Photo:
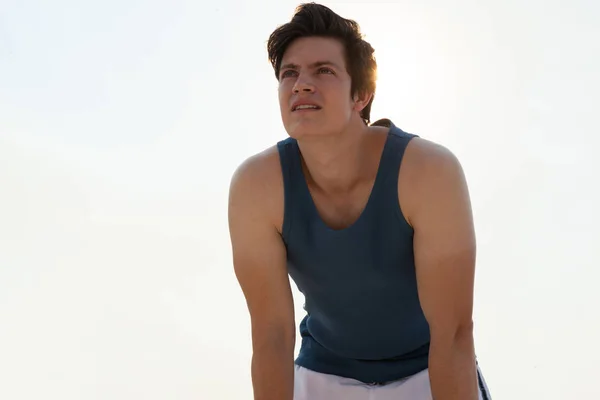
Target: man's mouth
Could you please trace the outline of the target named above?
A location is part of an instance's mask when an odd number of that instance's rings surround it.
[[[292,108],[292,111],[312,110],[317,110],[321,109],[321,107],[314,105],[299,105]]]

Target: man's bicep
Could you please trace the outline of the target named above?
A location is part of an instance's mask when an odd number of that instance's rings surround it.
[[[282,326],[293,321],[293,307],[291,290],[287,273],[285,258],[285,249],[280,237],[275,230],[269,231],[264,228],[244,224],[244,226],[232,231],[232,246],[234,271],[245,297],[254,327],[259,323],[263,328],[267,325],[275,327]]]
[[[241,171],[233,180],[230,191],[229,210],[229,226],[234,268],[235,274],[246,299],[252,322],[253,338],[282,334],[289,335],[294,333],[294,318],[293,299],[286,266],[286,250],[282,239],[275,225],[269,215],[269,205],[263,197],[269,194],[264,192],[264,187],[261,182],[260,171],[248,172]]]
[[[474,273],[475,267],[476,248],[471,206],[467,187],[463,172],[458,160],[449,152],[443,151],[426,169],[423,184],[419,189],[419,210],[413,218],[415,262],[419,294],[422,308],[429,323],[433,334],[439,333],[446,334],[461,328],[470,326],[472,318]]]

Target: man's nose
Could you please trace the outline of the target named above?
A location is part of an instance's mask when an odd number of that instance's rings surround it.
[[[296,93],[304,92],[311,93],[315,91],[315,87],[313,83],[305,78],[301,76],[299,76],[293,88],[293,92]]]

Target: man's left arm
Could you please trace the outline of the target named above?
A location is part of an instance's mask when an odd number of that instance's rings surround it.
[[[432,392],[434,400],[478,400],[478,392],[472,320],[476,244],[470,198],[464,174],[460,163],[452,153],[443,147],[429,142],[422,142],[416,146],[421,148],[423,157],[419,163],[418,180],[411,195],[415,205],[409,221],[414,228],[414,253],[419,296],[421,305],[430,327],[431,337],[429,364],[429,373]]]

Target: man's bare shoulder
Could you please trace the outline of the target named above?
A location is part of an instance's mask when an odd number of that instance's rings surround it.
[[[441,144],[425,139],[417,137],[411,140],[405,151],[399,178],[398,188],[401,204],[403,204],[403,211],[408,219],[421,205],[425,204],[425,199],[434,198],[443,201],[445,195],[451,187],[460,190],[466,189],[464,171],[458,158],[449,148]]]
[[[416,169],[422,174],[426,174],[439,171],[447,167],[454,168],[460,166],[460,162],[453,152],[448,147],[433,141],[418,137],[414,137],[410,142],[406,150],[405,157],[407,163]]]
[[[277,146],[272,146],[244,160],[236,169],[231,179],[229,195],[229,207],[240,209],[244,212],[251,212],[260,214],[274,223],[279,227],[283,214],[283,180],[280,161]]]

